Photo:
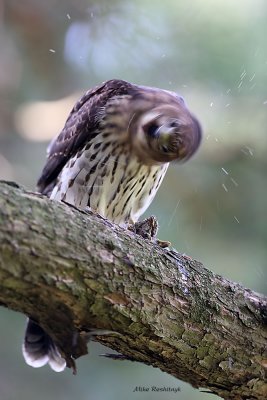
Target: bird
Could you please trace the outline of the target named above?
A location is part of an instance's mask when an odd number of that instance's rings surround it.
[[[197,150],[201,142],[202,130],[197,118],[189,110],[182,96],[167,90],[134,84],[118,79],[112,79],[88,90],[74,106],[70,113],[62,130],[51,142],[47,150],[47,160],[37,184],[38,191],[56,201],[64,202],[82,209],[89,209],[125,228],[136,223],[151,203],[163,179],[171,161],[183,162],[189,159]],[[30,318],[27,325],[23,346],[23,353],[26,363],[34,367],[40,367],[48,363],[53,370],[58,372],[64,370],[66,363],[57,346],[37,322]]]

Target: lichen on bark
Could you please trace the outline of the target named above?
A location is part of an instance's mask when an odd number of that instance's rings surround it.
[[[204,268],[201,263],[179,254],[174,250],[162,249],[154,243],[115,225],[99,216],[62,204],[54,202],[36,193],[27,192],[15,184],[1,182],[0,188],[0,304],[35,318],[57,343],[71,367],[73,360],[87,352],[86,338],[88,330],[95,328],[115,331],[108,336],[97,336],[98,340],[134,360],[158,367],[178,378],[190,383],[197,388],[204,388],[226,399],[267,399],[266,371],[267,365],[266,341],[267,335],[267,301],[265,297],[213,273]]]

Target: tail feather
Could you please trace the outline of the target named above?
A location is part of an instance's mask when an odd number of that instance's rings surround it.
[[[41,367],[48,363],[53,370],[57,372],[61,372],[65,369],[66,363],[64,359],[61,356],[57,348],[52,340],[48,334],[36,323],[29,318],[25,334],[24,342],[22,348],[23,355],[25,360],[27,364],[35,368]]]

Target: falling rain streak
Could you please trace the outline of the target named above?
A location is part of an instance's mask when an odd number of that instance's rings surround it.
[[[167,226],[170,226],[177,211],[178,207],[180,204],[181,200],[179,199],[177,202],[176,206],[170,218]]]
[[[248,146],[245,146],[245,147],[241,149],[241,153],[242,152],[246,155],[248,156],[249,154],[251,157],[255,154],[253,154],[253,150]]]
[[[229,171],[228,171],[223,167],[221,167],[222,172],[227,176],[228,176],[230,180],[236,188],[237,186],[238,188],[238,183],[235,179],[231,177]],[[228,192],[228,190],[227,186],[223,183],[222,182],[222,186],[225,191]]]
[[[228,190],[225,184],[222,184],[223,189],[227,192],[228,192]]]
[[[226,170],[226,169],[222,167],[223,168],[221,168],[223,172],[227,175],[229,175],[229,174]]]
[[[238,184],[233,178],[230,178],[231,181],[237,188]]]

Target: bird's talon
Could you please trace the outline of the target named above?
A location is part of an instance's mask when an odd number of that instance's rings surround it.
[[[151,239],[155,238],[156,235],[158,230],[158,224],[157,219],[153,216],[152,216],[142,221],[134,223],[136,224],[130,225],[129,224],[128,229],[141,236],[146,239]]]

